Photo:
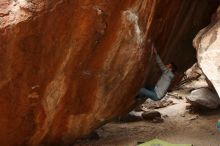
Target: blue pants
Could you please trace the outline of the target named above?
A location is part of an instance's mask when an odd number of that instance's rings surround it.
[[[138,95],[138,98],[145,99],[146,97],[151,99],[155,101],[161,100],[162,99],[158,97],[154,89],[154,87],[150,87],[148,88],[141,88]]]

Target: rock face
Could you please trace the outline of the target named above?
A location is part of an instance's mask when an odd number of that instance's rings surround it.
[[[210,88],[210,84],[209,84],[208,80],[202,71],[199,67],[197,63],[195,63],[192,67],[185,72],[185,75],[182,81],[180,82],[182,83],[180,87],[178,88],[181,88],[185,90],[191,91],[191,92],[186,98],[191,104],[193,109],[195,110],[200,109],[200,108],[204,110],[208,108],[210,109],[214,109],[218,108],[220,104],[220,100],[217,93],[213,90],[212,89],[214,88]]]
[[[210,25],[200,31],[194,40],[194,45],[197,50],[197,54],[198,62],[204,73],[208,78],[211,82],[215,88],[219,96],[220,96],[220,50],[220,33],[219,35],[220,29],[220,9],[219,7],[217,11],[212,17],[212,21]]]
[[[196,63],[184,73],[186,74],[185,75],[182,81],[181,80],[182,86],[180,88],[186,89],[192,91],[192,90],[206,87],[209,87],[209,85],[207,81],[208,80],[207,78],[202,71],[198,65],[198,63]]]
[[[210,109],[214,109],[218,108],[220,104],[220,100],[217,93],[213,92],[208,88],[201,88],[199,89],[193,90],[189,96],[187,97],[186,97],[189,102],[193,105],[200,107],[205,107]]]
[[[5,146],[46,145],[70,145],[75,139],[86,135],[111,119],[128,111],[134,103],[134,97],[143,83],[144,76],[147,82],[156,81],[159,74],[154,74],[154,62],[151,60],[148,39],[154,41],[162,58],[166,62],[174,60],[182,72],[196,60],[193,56],[194,51],[190,45],[195,32],[205,26],[217,3],[212,0],[195,0],[191,1],[185,0],[124,0],[120,1],[84,0],[1,0],[0,5],[0,124],[0,145]]]

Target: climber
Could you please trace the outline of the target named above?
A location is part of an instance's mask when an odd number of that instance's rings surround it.
[[[157,53],[157,52],[153,44],[152,43],[152,48],[153,52],[156,57],[156,61],[160,68],[162,72],[162,74],[160,78],[157,82],[155,86],[156,87],[141,88],[137,96],[135,97],[140,101],[144,101],[148,98],[149,98],[155,101],[161,100],[166,94],[169,87],[176,71],[177,70],[177,66],[173,63],[169,63],[168,65],[164,65],[164,64],[161,59]]]

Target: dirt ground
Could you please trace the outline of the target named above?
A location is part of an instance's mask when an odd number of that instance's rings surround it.
[[[220,146],[220,132],[217,130],[216,125],[219,118],[220,120],[220,109],[216,110],[203,110],[198,113],[194,113],[192,114],[186,111],[186,106],[189,104],[183,99],[177,99],[170,97],[170,99],[176,104],[163,108],[157,109],[157,111],[160,111],[164,117],[164,122],[160,123],[154,123],[145,121],[141,121],[129,123],[117,123],[113,122],[108,124],[97,130],[97,132],[100,137],[98,140],[85,140],[81,141],[73,146],[133,146],[137,145],[137,142],[142,141],[148,141],[152,139],[157,138],[167,141],[171,143],[180,144],[192,144],[195,146]]]

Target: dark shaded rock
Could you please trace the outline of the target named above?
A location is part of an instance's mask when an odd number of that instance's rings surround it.
[[[157,111],[146,111],[142,113],[142,115],[143,119],[149,121],[147,120],[151,121],[155,119],[161,118],[161,113]]]
[[[85,139],[94,140],[98,140],[100,138],[97,132],[93,132],[89,134]]]
[[[129,113],[116,119],[115,122],[133,122],[142,121],[143,120],[142,116],[141,116],[143,112],[139,112],[133,111]]]

